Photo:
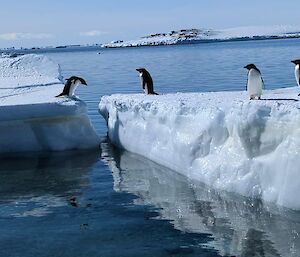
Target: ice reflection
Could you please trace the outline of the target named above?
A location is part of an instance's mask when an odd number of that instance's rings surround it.
[[[89,183],[88,174],[94,165],[100,157],[100,152],[96,151],[76,151],[72,152],[36,154],[1,158],[0,163],[0,217],[26,217],[30,216],[35,217],[47,216],[54,208],[68,205],[68,197],[73,194],[80,192],[81,188]]]
[[[120,192],[128,192],[138,196],[134,204],[151,205],[157,207],[161,219],[169,220],[173,223],[175,228],[187,233],[211,233],[215,241],[207,246],[217,249],[221,255],[242,256],[300,256],[300,241],[299,237],[300,227],[300,213],[272,206],[268,206],[257,200],[253,200],[224,192],[217,192],[195,181],[188,180],[187,178],[137,155],[124,151],[120,151],[105,143],[102,147],[102,156],[108,163],[114,177],[114,190]]]

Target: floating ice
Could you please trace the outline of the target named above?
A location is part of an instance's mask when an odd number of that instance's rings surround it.
[[[300,184],[298,177],[300,162],[300,102],[296,100],[299,88],[295,87],[265,92],[263,101],[249,101],[246,92],[185,93],[170,94],[157,96],[151,96],[139,94],[103,96],[99,105],[100,112],[107,121],[109,138],[117,146],[146,157],[151,160],[215,188],[257,198],[283,206],[295,209],[300,209],[300,199],[298,195]]]
[[[56,98],[55,96],[62,91],[64,85],[62,85],[59,65],[54,63],[48,57],[37,55],[25,55],[12,58],[0,58],[0,153],[6,153],[30,151],[58,151],[72,149],[80,149],[96,147],[99,143],[99,139],[91,124],[87,114],[86,106],[84,102],[76,98]]]

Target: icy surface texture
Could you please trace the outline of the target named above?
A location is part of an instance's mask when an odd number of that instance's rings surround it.
[[[99,145],[99,139],[89,120],[85,103],[78,98],[70,98],[66,97],[56,98],[55,96],[61,92],[64,86],[62,82],[59,65],[53,62],[47,57],[39,55],[25,55],[12,58],[0,58],[0,153],[8,153],[28,151],[58,151],[74,149],[82,149],[96,147]]]
[[[249,101],[246,92],[188,93],[182,93],[153,96],[139,94],[131,95],[115,95],[102,97],[99,107],[100,112],[107,121],[109,138],[115,145],[148,158],[153,161],[220,190],[235,192],[245,196],[260,198],[268,202],[295,209],[300,209],[300,201],[298,194],[300,183],[298,176],[300,165],[299,151],[300,147],[300,103],[296,98],[300,88],[287,88],[273,91],[266,91],[261,101],[257,100]]]

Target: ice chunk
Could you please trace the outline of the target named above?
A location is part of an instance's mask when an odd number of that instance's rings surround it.
[[[53,62],[47,57],[39,55],[25,55],[12,58],[0,58],[0,153],[7,153],[29,151],[56,151],[97,147],[99,143],[99,138],[96,133],[89,120],[85,103],[77,98],[56,98],[55,96],[61,92],[63,88],[59,65]]]
[[[238,193],[242,195],[258,198],[294,209],[300,209],[300,200],[298,196],[300,181],[297,179],[300,165],[299,151],[300,147],[300,102],[296,99],[299,89],[295,87],[265,92],[263,100],[249,101],[246,92],[183,93],[152,96],[139,94],[103,96],[98,109],[107,121],[109,138],[117,146],[146,157],[151,160],[215,188]]]

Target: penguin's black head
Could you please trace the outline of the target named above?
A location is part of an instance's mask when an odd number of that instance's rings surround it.
[[[257,67],[253,64],[247,64],[249,65],[244,66],[244,68],[249,70],[254,69],[258,70],[257,69]]]
[[[68,82],[70,82],[75,84],[77,82],[81,83],[83,85],[87,86],[87,84],[85,80],[83,78],[75,76],[71,76],[71,77],[65,80]]]
[[[136,71],[140,72],[138,73],[142,73],[146,72],[146,69],[144,68],[137,68]]]
[[[298,59],[290,61],[296,65],[300,64],[300,59]]]
[[[87,86],[87,85],[86,81],[82,78],[79,78],[78,76],[77,80],[79,80],[81,84]]]

